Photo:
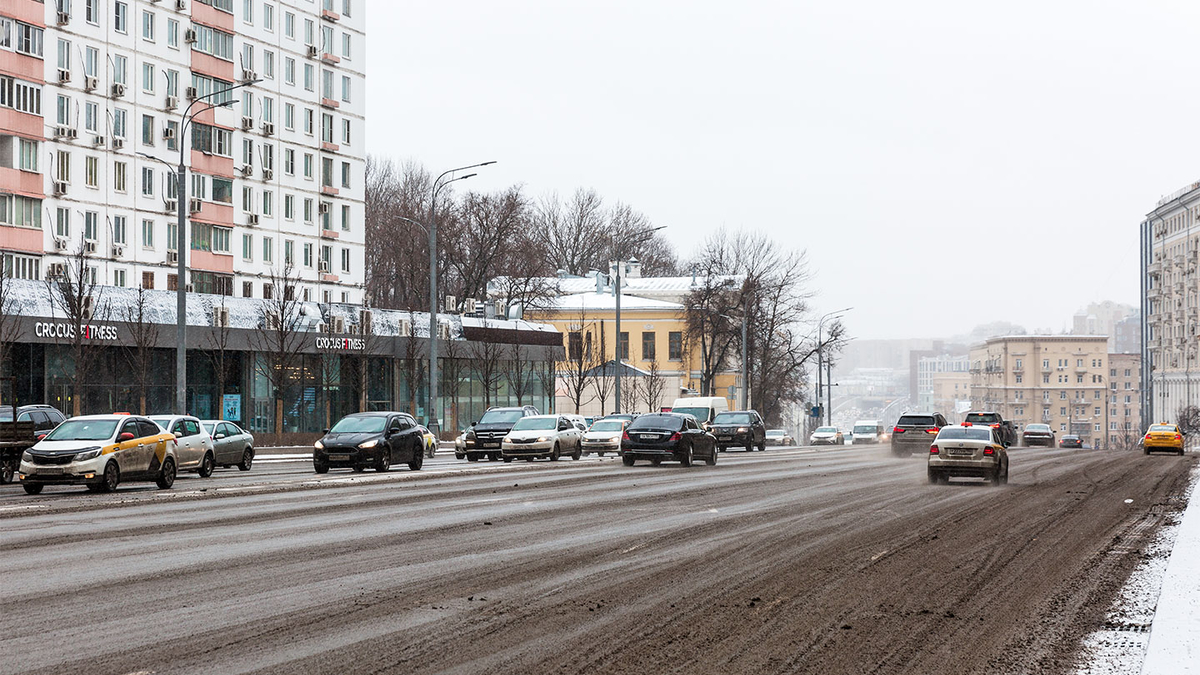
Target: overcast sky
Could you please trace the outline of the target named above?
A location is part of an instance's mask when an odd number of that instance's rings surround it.
[[[818,310],[854,306],[846,321],[860,338],[950,336],[995,319],[1061,331],[1078,308],[1098,299],[1138,304],[1137,225],[1160,197],[1200,178],[1197,56],[1200,51],[1200,3],[1162,0],[1053,2],[1016,0],[986,8],[959,0],[780,1],[544,0],[371,1],[368,8],[368,142],[372,153],[419,162],[434,172],[487,159],[500,161],[469,182],[472,189],[489,191],[520,183],[533,196],[592,187],[608,200],[627,202],[661,226],[686,258],[705,235],[721,227],[760,229],[810,255]]]

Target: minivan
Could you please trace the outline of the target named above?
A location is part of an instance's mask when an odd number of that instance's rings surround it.
[[[671,412],[692,415],[706,431],[709,427],[714,417],[718,414],[729,410],[728,403],[724,397],[686,397],[676,399],[671,408]]]
[[[860,420],[855,422],[853,429],[853,435],[852,444],[876,444],[882,442],[885,437],[884,427],[881,421],[877,420]]]

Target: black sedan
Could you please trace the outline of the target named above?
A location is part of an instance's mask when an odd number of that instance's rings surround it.
[[[366,412],[351,414],[341,419],[314,444],[313,464],[316,473],[326,473],[331,468],[350,468],[359,472],[371,467],[380,472],[389,470],[393,463],[407,463],[411,470],[418,470],[423,466],[424,450],[423,430],[409,414],[398,412]]]
[[[1055,443],[1055,433],[1048,424],[1028,424],[1022,432],[1022,445],[1029,447],[1041,445],[1047,447],[1054,447]]]
[[[694,459],[701,458],[710,466],[715,465],[717,461],[716,437],[699,427],[693,416],[676,413],[653,413],[641,415],[627,426],[622,438],[620,453],[625,466],[633,466],[636,460],[648,460],[656,466],[663,461],[678,461],[684,466],[691,466]]]
[[[1083,448],[1084,446],[1082,438],[1076,435],[1064,435],[1059,442],[1059,448]]]

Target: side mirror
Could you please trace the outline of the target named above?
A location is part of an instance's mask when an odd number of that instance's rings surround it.
[[[121,442],[133,440],[135,437],[133,433],[129,432],[122,432],[118,437],[117,441]]]
[[[227,435],[223,432],[219,432],[213,437],[217,440],[224,439]]]
[[[470,425],[472,427],[476,426],[479,423],[476,421],[472,421]]]
[[[329,434],[330,430],[329,428],[325,428],[322,433],[326,435]]]

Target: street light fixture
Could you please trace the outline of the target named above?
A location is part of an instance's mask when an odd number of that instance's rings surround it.
[[[848,307],[827,313],[820,318],[818,324],[818,333],[817,340],[818,354],[816,402],[819,411],[821,406],[822,375],[823,359],[823,341],[822,332],[823,324],[827,318],[839,316],[853,309],[853,307]],[[826,388],[826,404],[824,413],[825,425],[831,424],[831,388]]]
[[[254,79],[194,98],[181,115],[179,129],[176,140],[179,146],[179,164],[173,171],[176,180],[177,218],[176,246],[177,254],[177,306],[176,387],[175,414],[186,414],[186,334],[187,252],[186,222],[188,203],[186,183],[185,151],[191,144],[186,142],[188,128],[196,116],[209,110],[233,105],[233,99],[217,103],[208,103],[208,99],[259,83],[262,79]],[[139,151],[138,155],[160,162],[173,169],[166,161]],[[198,110],[192,110],[198,103],[206,106]]]
[[[473,173],[443,181],[445,177],[461,171],[496,164],[494,160],[444,171],[433,182],[428,224],[430,267],[430,305],[429,328],[430,335],[429,364],[429,403],[426,415],[427,427],[436,433],[441,430],[437,414],[438,404],[438,385],[437,352],[438,348],[437,275],[437,244],[436,200],[441,189],[454,182],[467,179],[478,175]]]
[[[621,269],[623,265],[623,260],[616,260],[616,273],[614,286],[615,296],[615,322],[616,340],[615,359],[616,363],[614,377],[614,412],[621,413],[621,369],[623,365],[621,338]],[[655,232],[665,229],[667,226],[658,226],[644,231],[640,237],[632,241],[624,242],[627,246],[631,246],[643,243],[652,238]]]

